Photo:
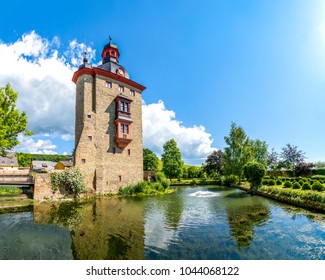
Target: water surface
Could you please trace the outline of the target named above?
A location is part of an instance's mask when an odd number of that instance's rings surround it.
[[[251,196],[239,190],[215,186],[208,187],[180,188],[173,194],[161,196],[140,198],[103,198],[87,203],[68,202],[64,203],[45,203],[35,204],[32,211],[0,214],[0,259],[226,259],[325,259],[325,215],[315,213],[257,196]]]

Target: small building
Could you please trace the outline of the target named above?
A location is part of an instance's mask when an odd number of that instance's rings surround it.
[[[156,171],[144,171],[144,180],[147,181],[153,182],[156,175]]]
[[[61,161],[59,162],[53,167],[57,170],[66,170],[64,169],[69,168],[73,166],[73,162],[71,161]]]
[[[15,153],[13,152],[7,152],[6,156],[4,157],[0,156],[0,170],[18,170],[18,161]]]
[[[31,171],[40,172],[49,172],[55,169],[55,164],[56,166],[57,162],[47,161],[38,161],[34,160],[33,162],[32,160],[30,167]]]

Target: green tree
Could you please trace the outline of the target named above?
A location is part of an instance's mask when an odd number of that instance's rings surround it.
[[[234,175],[238,176],[238,180],[240,184],[243,173],[243,169],[244,165],[253,159],[254,151],[251,140],[247,136],[245,132],[242,127],[238,126],[234,123],[232,123],[230,132],[229,136],[224,137],[225,141],[228,146],[224,149],[223,160],[223,171],[225,175]]]
[[[258,140],[252,141],[253,151],[253,157],[255,161],[262,164],[266,167],[268,162],[268,146],[265,141],[263,141],[256,139]]]
[[[190,166],[190,168],[189,166],[187,170],[188,174],[188,178],[199,178],[202,172],[201,171],[201,167],[194,166]]]
[[[187,179],[188,177],[188,167],[184,165],[182,168],[182,178]]]
[[[145,171],[149,171],[156,170],[154,171],[158,170],[158,166],[159,160],[157,156],[149,149],[143,149],[143,167]]]
[[[265,167],[262,163],[254,162],[248,162],[244,167],[244,174],[247,179],[250,183],[251,187],[251,191],[252,193],[256,193],[256,192],[261,185],[262,179],[264,176],[266,172],[266,168]]]
[[[21,153],[16,153],[17,158],[19,166],[23,167],[27,167],[31,165],[30,164],[32,160],[31,154]]]
[[[162,169],[166,176],[171,179],[172,178],[178,178],[182,176],[182,168],[184,163],[183,162],[181,157],[181,153],[174,139],[171,139],[165,143],[163,147],[164,151],[163,156],[162,154],[163,169]]]
[[[28,124],[27,120],[27,116],[25,112],[20,113],[16,106],[16,102],[18,97],[18,93],[14,91],[9,83],[4,87],[0,87],[0,155],[5,156],[5,150],[9,150],[19,144],[18,138],[18,134],[21,133],[26,136],[28,135],[32,135],[32,132],[26,129]]]

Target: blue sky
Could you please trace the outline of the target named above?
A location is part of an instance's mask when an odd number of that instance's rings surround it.
[[[162,153],[162,143],[172,137],[179,143],[185,162],[199,165],[212,150],[225,148],[224,136],[229,133],[231,121],[242,126],[250,138],[263,140],[278,152],[288,143],[295,145],[306,153],[307,161],[325,161],[324,129],[325,125],[325,3],[321,1],[286,0],[252,1],[247,0],[163,1],[56,1],[49,5],[41,1],[13,1],[2,2],[2,13],[0,25],[0,86],[10,81],[20,94],[19,107],[28,113],[31,128],[36,132],[32,140],[23,139],[19,150],[49,153],[70,153],[73,147],[74,101],[74,85],[71,81],[72,74],[80,60],[83,44],[87,45],[92,64],[98,64],[103,45],[108,42],[108,37],[112,36],[121,53],[120,62],[128,71],[132,79],[148,87],[143,93],[144,105],[144,145],[158,154]]]

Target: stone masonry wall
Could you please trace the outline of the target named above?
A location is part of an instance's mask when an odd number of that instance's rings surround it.
[[[80,110],[84,112],[84,118],[80,117],[76,118],[76,135],[80,135],[75,152],[75,165],[79,167],[83,172],[87,186],[89,190],[94,190],[98,193],[117,193],[120,187],[140,182],[143,180],[143,157],[142,128],[142,95],[137,89],[103,76],[92,77],[89,75],[82,75],[77,82],[77,90],[76,107],[76,111]],[[116,128],[115,122],[116,116],[116,109],[115,98],[121,93],[132,100],[131,107],[131,117],[133,122],[131,125],[132,141],[124,149],[120,149],[115,142]],[[119,85],[124,86],[124,92],[117,91]],[[107,81],[112,83],[111,89],[105,85]],[[134,90],[135,96],[130,95],[130,90]],[[112,153],[115,148],[116,154]],[[91,114],[91,118],[87,117]]]
[[[68,194],[61,191],[62,192],[59,191],[53,192],[51,184],[51,174],[49,173],[36,173],[34,176],[34,187],[33,196],[34,200],[54,200],[61,199],[68,196]]]

